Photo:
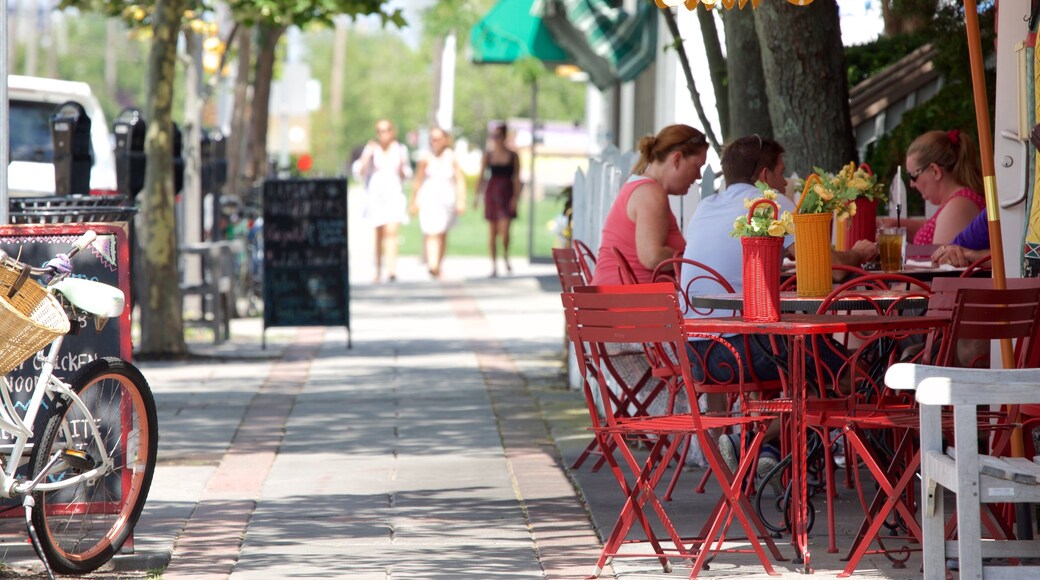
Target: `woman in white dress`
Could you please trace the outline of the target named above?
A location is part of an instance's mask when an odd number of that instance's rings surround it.
[[[430,130],[430,151],[425,153],[419,162],[413,189],[412,211],[419,216],[420,227],[424,234],[425,253],[429,272],[435,278],[441,278],[441,266],[445,252],[447,232],[454,224],[457,215],[461,214],[465,208],[465,184],[462,172],[457,162],[447,134],[438,127]]]
[[[402,182],[412,176],[407,147],[396,140],[396,131],[392,122],[383,118],[376,123],[377,140],[368,142],[354,168],[354,173],[365,185],[364,221],[375,228],[375,283],[381,280],[383,258],[385,254],[388,280],[392,282],[396,280],[396,263],[398,248],[398,231],[400,223],[408,223],[407,200],[403,191]]]

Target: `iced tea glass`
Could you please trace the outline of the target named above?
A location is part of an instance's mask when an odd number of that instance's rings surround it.
[[[880,258],[881,268],[883,272],[897,272],[903,269],[905,258],[906,236],[906,227],[883,227],[877,229],[877,242]]]

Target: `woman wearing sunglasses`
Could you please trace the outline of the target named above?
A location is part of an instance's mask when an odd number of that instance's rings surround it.
[[[985,200],[980,193],[983,188],[982,177],[977,148],[970,137],[957,130],[945,131],[929,131],[915,139],[907,151],[906,166],[911,185],[919,191],[925,200],[940,207],[933,216],[923,222],[911,220],[909,231],[917,230],[912,240],[914,244],[948,244],[977,217],[985,207]]]

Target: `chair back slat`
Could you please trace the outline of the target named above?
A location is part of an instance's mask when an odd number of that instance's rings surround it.
[[[553,248],[552,255],[560,282],[562,291],[569,292],[576,286],[583,286],[587,284],[581,272],[580,266],[576,252],[572,249],[568,248]]]
[[[589,246],[579,239],[576,238],[572,240],[572,246],[576,254],[580,269],[586,285],[590,284],[593,276],[596,265],[596,256]]]
[[[713,313],[715,309],[709,308],[695,307],[690,304],[691,288],[696,284],[698,294],[731,293],[735,292],[733,286],[719,272],[707,265],[691,259],[678,257],[664,260],[654,270],[651,278],[652,282],[666,282],[672,284],[680,300],[680,305],[688,317],[693,314],[704,316]],[[683,284],[684,271],[690,278]],[[736,316],[737,311],[731,313]]]

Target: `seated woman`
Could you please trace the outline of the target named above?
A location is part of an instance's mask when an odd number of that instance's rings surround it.
[[[926,201],[939,206],[935,214],[923,223],[919,220],[910,220],[909,231],[915,231],[912,244],[948,244],[985,208],[985,202],[980,192],[983,187],[977,148],[969,136],[957,130],[945,131],[931,131],[919,136],[907,150],[906,166],[911,185],[919,191]]]
[[[669,204],[668,197],[685,195],[695,181],[701,177],[701,168],[706,160],[708,145],[705,135],[695,128],[682,124],[676,124],[664,128],[655,136],[647,136],[640,140],[638,146],[640,157],[611,207],[604,223],[592,285],[621,284],[617,261],[613,249],[617,248],[627,259],[639,283],[649,282],[654,268],[663,261],[684,251],[685,242]]]

